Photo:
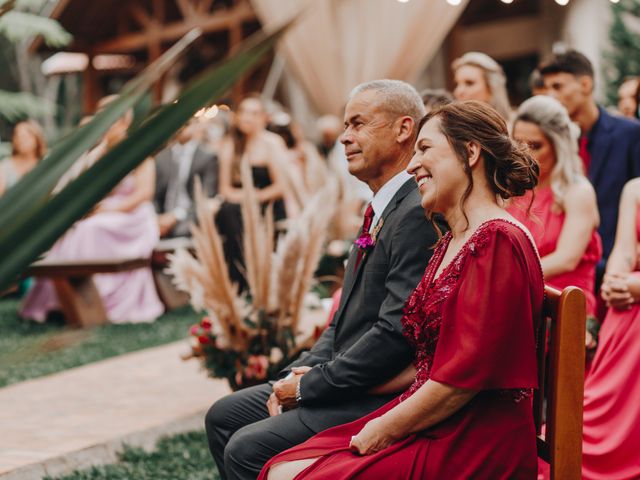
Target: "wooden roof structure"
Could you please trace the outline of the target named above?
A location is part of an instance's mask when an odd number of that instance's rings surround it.
[[[81,52],[89,56],[88,66],[84,73],[84,110],[92,113],[98,99],[102,94],[92,59],[99,54],[129,54],[146,63],[154,60],[165,50],[193,28],[201,28],[206,46],[201,43],[195,48],[210,53],[204,63],[209,64],[224,57],[235,49],[245,37],[261,27],[248,0],[59,0],[49,16],[59,21],[63,27],[73,35],[72,43],[66,47],[64,51]],[[31,46],[32,52],[49,50],[41,39],[36,39]],[[155,89],[156,100],[160,98],[162,86],[160,82]],[[234,98],[242,94],[242,85],[234,89]]]

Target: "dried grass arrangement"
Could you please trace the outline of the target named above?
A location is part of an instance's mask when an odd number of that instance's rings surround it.
[[[273,375],[287,362],[291,361],[305,348],[309,348],[318,333],[300,339],[298,329],[305,296],[313,284],[313,276],[321,256],[335,206],[325,200],[337,196],[335,184],[329,185],[309,200],[302,214],[289,224],[288,231],[280,238],[276,250],[274,219],[270,206],[263,215],[253,185],[249,165],[242,165],[242,180],[245,192],[241,206],[244,231],[243,243],[245,271],[249,291],[240,295],[237,285],[231,282],[223,250],[221,233],[217,231],[212,213],[198,180],[195,186],[195,199],[198,225],[191,226],[194,243],[195,257],[183,248],[170,257],[169,272],[173,277],[177,288],[188,293],[194,309],[207,311],[207,316],[190,330],[193,339],[192,355],[200,358],[211,376],[227,378],[232,388],[240,388],[261,382]]]

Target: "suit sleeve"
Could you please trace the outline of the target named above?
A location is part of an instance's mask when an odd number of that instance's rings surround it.
[[[377,319],[371,318],[372,327],[355,343],[348,349],[331,360],[317,365],[301,378],[300,390],[303,404],[311,404],[329,399],[334,400],[368,389],[390,378],[407,366],[413,357],[413,351],[403,336],[401,320],[406,299],[419,282],[431,253],[429,247],[436,242],[437,236],[431,224],[425,219],[423,208],[416,206],[400,219],[389,244],[379,246],[388,248],[389,268],[385,281],[386,296],[380,308]]]

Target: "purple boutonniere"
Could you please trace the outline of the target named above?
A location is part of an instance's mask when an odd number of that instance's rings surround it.
[[[382,227],[383,223],[383,219],[380,219],[376,225],[371,233],[367,232],[363,232],[354,242],[359,249],[363,251],[367,251],[375,246],[377,237],[379,232]]]

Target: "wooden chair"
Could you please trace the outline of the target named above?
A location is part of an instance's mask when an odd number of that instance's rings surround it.
[[[545,286],[544,314],[545,319],[539,333],[538,344],[539,388],[534,397],[534,414],[537,432],[538,456],[549,463],[551,480],[579,480],[581,476],[583,403],[585,359],[585,334],[586,302],[584,293],[581,289],[574,287],[565,288],[562,292]],[[544,435],[541,435],[543,422],[546,424]]]

